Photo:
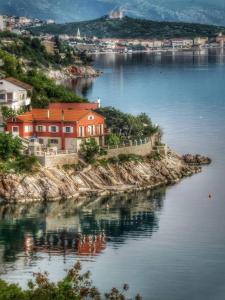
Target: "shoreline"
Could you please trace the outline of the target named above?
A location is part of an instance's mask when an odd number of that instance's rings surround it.
[[[78,205],[82,204],[84,199],[91,197],[108,196],[146,190],[151,190],[159,186],[175,184],[184,178],[202,172],[202,165],[207,165],[212,161],[208,158],[199,156],[197,161],[195,156],[185,156],[181,157],[174,152],[170,151],[167,157],[160,157],[160,160],[149,160],[146,158],[140,162],[126,162],[118,164],[111,164],[92,166],[81,171],[77,171],[71,167],[71,169],[59,168],[41,168],[37,173],[20,175],[10,174],[0,176],[0,196],[2,200],[1,204],[18,203],[47,202],[60,201],[70,199],[76,200]]]

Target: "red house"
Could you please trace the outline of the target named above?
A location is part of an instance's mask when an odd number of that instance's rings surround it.
[[[57,146],[58,150],[63,150],[78,151],[80,144],[83,140],[91,137],[95,138],[98,144],[104,145],[104,137],[106,133],[104,117],[93,111],[86,109],[78,110],[70,107],[63,110],[59,104],[57,108],[39,109],[33,109],[30,111],[13,118],[8,119],[6,125],[6,130],[16,136],[20,136],[21,138],[28,139],[35,137],[40,144],[44,145]]]

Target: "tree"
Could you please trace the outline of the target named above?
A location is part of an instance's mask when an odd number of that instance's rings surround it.
[[[105,296],[101,296],[100,292],[94,287],[90,278],[90,272],[86,272],[81,275],[81,266],[79,262],[77,262],[74,267],[69,270],[64,278],[60,281],[56,283],[50,282],[49,278],[47,273],[40,273],[34,274],[34,280],[29,280],[27,290],[23,290],[18,286],[14,284],[9,284],[2,280],[0,280],[0,300],[68,300],[77,300],[92,299],[99,300],[103,299],[116,300],[128,300],[125,296],[126,293],[129,288],[128,284],[124,284],[122,292],[115,288],[112,288],[110,292],[105,294]],[[138,294],[135,298],[137,300],[141,300],[141,298]]]
[[[19,156],[22,148],[22,143],[18,137],[13,137],[12,134],[4,133],[0,133],[0,159],[5,160],[7,160],[11,158],[15,158]]]
[[[112,133],[108,136],[107,137],[106,143],[110,146],[114,146],[120,144],[120,137],[113,133]]]
[[[91,163],[94,159],[100,152],[100,148],[95,139],[93,138],[89,139],[91,140],[86,140],[83,142],[82,142],[80,150],[80,154],[84,159],[86,162]]]

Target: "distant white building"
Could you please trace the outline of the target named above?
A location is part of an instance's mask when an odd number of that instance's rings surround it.
[[[173,49],[174,48],[189,48],[193,46],[194,42],[192,39],[184,39],[180,38],[182,39],[172,39],[171,41]]]
[[[55,24],[55,21],[51,19],[47,19],[49,20],[46,20],[46,24]]]
[[[6,24],[5,17],[2,15],[0,15],[0,31],[2,31],[6,30]]]
[[[112,19],[122,19],[124,15],[123,16],[123,12],[122,9],[118,8],[120,9],[116,9],[110,12],[109,14],[109,18]]]
[[[11,77],[9,77],[0,80],[0,107],[5,106],[6,106],[15,110],[17,110],[22,107],[30,105],[31,101],[31,99],[29,94],[32,90],[32,86],[16,79]]]

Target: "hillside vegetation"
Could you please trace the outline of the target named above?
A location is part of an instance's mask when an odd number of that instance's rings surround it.
[[[137,19],[126,17],[121,20],[117,19],[112,20],[105,17],[103,17],[98,19],[89,21],[78,22],[62,24],[53,24],[31,29],[33,33],[39,34],[41,33],[64,34],[75,35],[79,26],[82,35],[91,36],[96,36],[100,38],[105,38],[109,37],[114,38],[153,38],[161,39],[185,37],[193,38],[199,36],[205,37],[203,36],[211,37],[215,35],[219,32],[225,32],[225,27],[209,25],[174,22],[160,22],[141,19]]]
[[[67,64],[69,59],[59,61],[56,55],[48,55],[38,39],[23,38],[7,33],[0,33],[0,78],[11,76],[17,79],[32,85],[33,86],[32,101],[32,107],[47,107],[50,102],[62,101],[71,102],[81,102],[86,101],[77,96],[76,94],[62,86],[57,84],[54,80],[47,77],[45,72],[50,68],[59,68],[62,66]]]

